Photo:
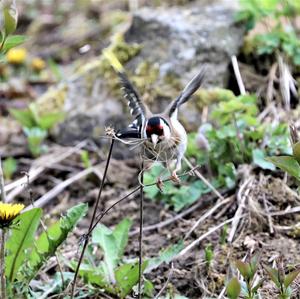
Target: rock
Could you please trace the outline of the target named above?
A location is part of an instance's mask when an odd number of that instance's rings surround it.
[[[139,43],[143,46],[139,55],[132,60],[131,64],[137,64],[142,60],[149,60],[153,63],[158,63],[160,67],[160,76],[162,77],[171,72],[179,76],[184,84],[188,82],[191,78],[199,69],[203,63],[207,63],[206,86],[216,86],[221,87],[226,86],[228,78],[228,66],[230,63],[230,57],[237,54],[243,42],[244,29],[241,25],[237,25],[234,20],[235,8],[227,1],[219,1],[204,5],[193,3],[192,7],[152,8],[144,8],[137,11],[133,18],[132,24],[125,36],[128,43],[135,42]]]
[[[135,13],[131,25],[125,34],[125,42],[121,39],[116,39],[111,45],[115,54],[128,71],[129,77],[153,112],[160,112],[169,102],[177,97],[181,89],[199,70],[202,64],[206,63],[207,67],[204,87],[216,86],[221,87],[226,86],[229,75],[228,65],[230,64],[230,57],[237,54],[243,40],[244,28],[234,22],[235,9],[228,4],[230,1],[212,0],[212,3],[198,5],[195,1],[192,6],[164,8],[143,8]],[[113,125],[117,130],[121,124],[127,126],[131,118],[125,102],[116,92],[119,88],[117,77],[102,55],[82,66],[66,83],[66,88],[61,87],[62,101],[58,101],[63,110],[67,112],[68,118],[53,137],[60,143],[69,145],[86,138],[91,138],[102,144],[105,125]],[[194,99],[180,108],[180,118],[188,131],[196,130],[201,124],[201,107],[197,99],[202,98],[200,93]],[[115,158],[132,156],[132,152],[124,149],[127,147],[123,144],[114,152]],[[50,101],[42,100],[41,111],[49,111],[43,107],[49,106]]]
[[[138,43],[142,45],[142,51],[127,64],[130,69],[135,69],[145,60],[156,66],[159,65],[159,74],[158,85],[161,89],[161,95],[167,87],[164,79],[167,75],[175,77],[180,82],[172,85],[184,87],[205,62],[207,68],[205,78],[204,87],[226,87],[229,79],[229,67],[232,55],[237,55],[242,44],[245,30],[242,25],[238,25],[234,20],[235,9],[230,1],[223,1],[219,0],[204,4],[202,0],[200,4],[193,3],[191,7],[153,8],[144,8],[137,11],[134,16],[131,26],[125,34],[125,38],[128,43]],[[188,131],[196,130],[201,123],[201,110],[195,101],[191,101],[181,107],[179,116]],[[152,100],[153,104],[149,106],[155,111],[158,105],[165,105],[179,94],[177,90],[167,102],[165,97],[158,96]]]

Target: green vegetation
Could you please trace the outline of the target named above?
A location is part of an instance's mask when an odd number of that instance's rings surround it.
[[[124,219],[112,230],[101,224],[93,231],[91,244],[88,250],[87,257],[81,265],[79,273],[82,276],[86,283],[96,285],[107,292],[116,295],[120,298],[124,298],[131,293],[138,281],[138,262],[135,260],[130,260],[123,258],[128,240],[128,236],[129,230],[132,225],[132,221],[128,219]],[[158,257],[146,260],[143,262],[142,269],[144,273],[150,272],[164,262],[169,262],[182,248],[183,243],[179,243],[162,251]],[[144,292],[143,298],[152,298],[153,286],[150,281],[145,279]],[[92,252],[99,251],[100,247],[103,254],[103,261],[99,262],[97,256],[93,255]],[[76,263],[72,263],[71,268],[76,269]]]
[[[50,129],[56,124],[64,119],[64,113],[60,112],[51,112],[40,115],[38,111],[37,104],[31,103],[28,108],[23,110],[11,109],[10,112],[14,117],[18,121],[22,127],[27,138],[28,143],[28,147],[30,151],[33,156],[38,156],[46,150],[43,146],[43,142],[46,138]]]
[[[254,52],[259,55],[274,55],[280,53],[284,55],[294,66],[300,66],[300,41],[298,37],[299,32],[299,28],[296,27],[296,19],[300,12],[300,5],[298,1],[288,0],[284,1],[280,0],[250,0],[248,1],[240,0],[241,10],[237,15],[237,21],[242,21],[246,22],[247,28],[249,30],[253,28],[258,23],[264,24],[266,33],[259,33],[248,39],[245,48],[246,52],[249,53]]]
[[[36,238],[37,230],[41,222],[42,212],[41,208],[34,208],[18,216],[14,221],[9,230],[5,248],[7,252],[5,259],[5,274],[7,281],[8,293],[12,297],[17,297],[28,296],[30,291],[28,287],[31,280],[35,278],[41,269],[48,261],[50,257],[54,256],[57,252],[58,247],[62,244],[78,222],[87,212],[87,204],[80,204],[69,209],[66,214],[48,228],[43,228],[44,231]],[[33,295],[33,298],[38,298]]]
[[[0,20],[1,18],[0,39],[0,64],[4,59],[4,55],[11,49],[21,44],[25,41],[25,36],[19,35],[12,35],[15,31],[17,26],[18,16],[17,10],[14,2],[1,1],[0,5],[1,13]]]
[[[232,278],[226,286],[227,294],[230,299],[234,299],[239,298],[240,292],[244,299],[254,299],[259,298],[258,290],[262,287],[263,283],[267,280],[267,275],[271,279],[276,286],[280,299],[290,299],[292,295],[291,285],[295,280],[300,273],[300,269],[296,269],[286,274],[283,265],[282,259],[280,256],[277,260],[277,268],[273,268],[265,265],[263,268],[265,269],[266,273],[265,277],[259,279],[257,274],[259,266],[259,262],[258,255],[254,255],[249,262],[244,262],[239,260],[235,263],[237,268],[242,276],[243,280],[239,280],[235,277]]]
[[[17,160],[13,158],[8,158],[3,161],[2,169],[3,168],[4,179],[10,181],[12,177],[15,172],[16,172],[17,168]]]

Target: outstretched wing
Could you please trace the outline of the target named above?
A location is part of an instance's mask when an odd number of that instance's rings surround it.
[[[205,66],[203,66],[200,71],[186,86],[181,93],[177,98],[177,99],[172,102],[165,112],[167,114],[171,117],[177,112],[179,106],[186,102],[190,99],[191,95],[200,87],[203,82],[205,71]]]
[[[118,72],[118,74],[120,78],[122,86],[122,89],[124,93],[124,97],[126,98],[128,102],[128,106],[130,107],[130,112],[133,116],[135,119],[132,124],[128,125],[132,128],[135,128],[139,130],[142,128],[145,122],[146,114],[146,109],[139,96],[135,89],[129,80],[124,72]]]
[[[119,77],[122,85],[122,89],[124,93],[124,97],[128,100],[128,105],[130,108],[130,112],[134,117],[134,121],[130,124],[128,128],[123,129],[118,132],[117,135],[120,138],[140,138],[142,129],[145,123],[146,115],[149,111],[145,105],[142,102],[137,92],[127,77],[125,71],[123,67],[117,58],[114,54],[110,49],[105,49],[103,52],[104,55],[112,65]]]

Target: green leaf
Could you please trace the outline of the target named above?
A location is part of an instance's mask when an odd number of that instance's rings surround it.
[[[42,143],[45,139],[47,136],[47,131],[42,129],[38,127],[34,127],[32,128],[25,128],[23,129],[25,134],[27,137],[28,145],[29,149],[33,156],[35,156],[35,157],[41,154],[43,149],[42,148]]]
[[[28,280],[28,282],[33,278],[39,270],[47,261],[50,257],[54,255],[57,249],[66,239],[69,233],[73,230],[75,226],[82,217],[84,217],[87,212],[88,208],[87,204],[81,203],[71,208],[67,211],[66,215],[62,217],[45,231],[41,234],[35,243],[35,246],[30,255],[26,264],[23,269],[24,279]]]
[[[144,286],[143,293],[145,297],[150,298],[154,298],[153,293],[154,295],[154,286],[151,281],[146,279],[145,277],[144,279]]]
[[[298,180],[300,180],[300,167],[298,163],[293,157],[289,156],[272,156],[274,157],[269,157],[265,159],[271,162],[276,166],[284,171],[285,171],[290,175],[294,177]]]
[[[125,298],[131,291],[134,286],[138,283],[139,277],[139,267],[137,263],[128,263],[130,264],[125,264],[121,266],[116,269],[115,274],[117,285],[118,289],[119,288],[120,292],[119,294],[120,298]],[[145,272],[144,271],[147,266],[147,261],[145,261],[142,265],[142,272]]]
[[[285,279],[284,280],[284,284],[285,288],[288,288],[290,285],[296,278],[300,272],[300,269],[297,269],[293,271],[286,275]]]
[[[10,157],[10,158],[5,159],[3,163],[3,173],[6,180],[10,180],[11,179],[13,174],[16,172],[17,168],[17,160],[13,158]]]
[[[258,253],[256,254],[251,258],[250,263],[251,275],[251,279],[253,278],[257,270],[259,264],[258,263],[259,259],[259,255]]]
[[[274,282],[278,289],[279,288],[280,288],[279,274],[277,269],[269,267],[270,266],[264,266],[264,268],[273,282]]]
[[[65,115],[63,112],[45,113],[41,116],[40,115],[38,111],[37,105],[35,103],[31,103],[29,106],[29,110],[30,110],[34,119],[34,120],[38,127],[44,130],[48,130],[54,126],[56,124],[64,119]]]
[[[60,122],[64,119],[65,115],[65,113],[61,112],[58,112],[54,113],[49,113],[42,116],[39,120],[38,125],[43,129],[47,130],[52,128],[56,124]]]
[[[104,253],[104,262],[103,266],[104,268],[104,272],[108,274],[108,279],[111,283],[115,283],[115,279],[114,270],[116,267],[119,261],[119,249],[117,245],[117,242],[114,235],[112,231],[105,226],[101,224],[94,229],[92,236],[92,242],[100,245]]]
[[[265,159],[266,158],[265,154],[263,150],[256,148],[258,149],[253,149],[252,154],[253,163],[257,165],[263,169],[275,170],[276,169],[273,163],[270,162]]]
[[[117,248],[118,254],[118,258],[120,259],[123,257],[125,248],[126,248],[128,241],[128,239],[129,231],[132,225],[133,221],[129,219],[125,219],[119,223],[115,228],[113,232],[113,234]]]
[[[10,109],[9,111],[12,116],[20,123],[22,127],[32,128],[33,127],[36,125],[34,118],[31,111],[28,109],[21,110],[17,109]]]
[[[241,286],[237,278],[235,277],[229,281],[229,282],[226,287],[227,294],[230,299],[236,299],[238,298],[241,291]]]
[[[25,42],[26,38],[26,36],[20,35],[12,35],[14,36],[9,36],[7,37],[3,46],[3,51],[6,52],[11,49],[19,45],[20,45]]]
[[[16,7],[15,1],[13,1],[9,4],[11,5],[4,4],[3,10],[4,24],[5,35],[7,36],[11,34],[16,30],[18,15]]]
[[[152,258],[148,260],[148,264],[145,272],[148,273],[160,266],[163,263],[168,263],[184,248],[184,244],[182,240],[176,244],[172,245],[167,248],[163,250],[159,253],[159,256]]]
[[[6,243],[6,249],[8,252],[5,262],[5,272],[7,277],[10,282],[13,282],[16,275],[20,267],[25,261],[28,256],[27,250],[31,247],[34,241],[34,236],[38,226],[43,211],[39,208],[34,208],[26,212],[25,212],[18,217],[19,224],[17,229],[11,229],[11,234]]]
[[[237,262],[236,260],[236,266],[240,272],[241,274],[244,278],[245,279],[249,279],[251,276],[251,268],[249,264],[238,260]]]

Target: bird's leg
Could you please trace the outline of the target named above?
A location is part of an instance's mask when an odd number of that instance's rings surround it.
[[[164,185],[163,181],[161,177],[161,175],[157,178],[156,185],[158,189],[159,189],[161,193],[163,193],[163,189]]]
[[[181,181],[176,172],[176,170],[175,170],[173,171],[172,172],[170,178],[174,183],[178,183],[178,185]]]
[[[175,183],[178,183],[178,185],[181,181],[177,174],[177,170],[178,172],[181,168],[181,159],[177,159],[176,163],[175,168],[171,173],[170,179]]]

